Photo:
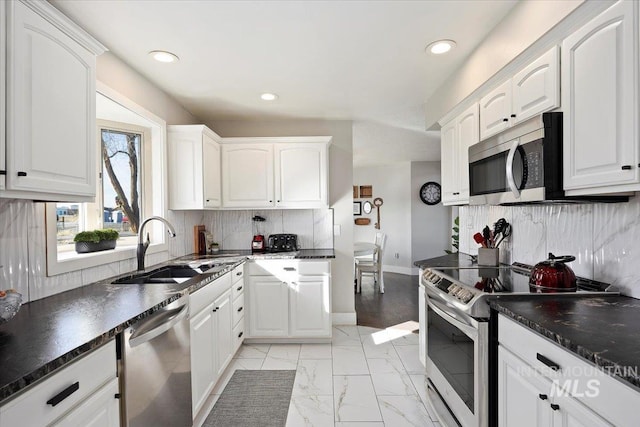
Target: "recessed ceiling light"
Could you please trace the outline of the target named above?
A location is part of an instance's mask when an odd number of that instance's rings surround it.
[[[452,40],[439,40],[434,42],[433,42],[427,46],[426,50],[430,53],[436,55],[447,53],[451,50],[456,47],[456,42]]]
[[[267,101],[273,101],[277,99],[278,97],[278,95],[273,93],[264,93],[260,96],[262,100]]]
[[[179,60],[178,56],[168,51],[155,50],[148,53],[150,54],[154,60],[165,63],[170,63],[179,61]]]

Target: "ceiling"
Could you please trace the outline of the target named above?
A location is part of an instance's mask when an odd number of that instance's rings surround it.
[[[195,116],[206,122],[229,119],[294,118],[313,118],[375,121],[407,129],[424,130],[423,103],[518,1],[514,0],[422,1],[172,1],[168,0],[106,1],[50,0],[53,4],[109,48],[116,55],[171,95]],[[423,52],[427,44],[441,38],[455,39],[459,46],[449,54],[437,57]],[[151,59],[147,52],[158,49],[171,51],[181,58],[175,64],[161,64]],[[264,92],[278,93],[279,99],[271,103],[260,100],[259,95]]]

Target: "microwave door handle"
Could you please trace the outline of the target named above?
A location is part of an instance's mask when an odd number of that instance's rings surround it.
[[[517,186],[515,182],[515,178],[513,172],[513,163],[516,152],[519,145],[519,140],[515,140],[512,146],[509,151],[506,164],[506,174],[508,185],[511,191],[516,199],[520,198],[520,191]]]

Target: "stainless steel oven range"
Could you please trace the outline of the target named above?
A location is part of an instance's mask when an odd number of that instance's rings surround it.
[[[490,309],[486,299],[492,295],[517,295],[556,296],[560,294],[530,294],[528,282],[531,266],[519,263],[495,267],[447,268],[426,269],[420,279],[425,288],[425,298],[427,306],[426,361],[426,372],[429,379],[429,395],[446,405],[434,405],[436,411],[449,409],[447,414],[439,414],[443,420],[450,419],[452,414],[462,427],[483,427],[489,425],[489,325]],[[578,278],[578,293],[617,293],[613,287],[607,284],[586,279]]]

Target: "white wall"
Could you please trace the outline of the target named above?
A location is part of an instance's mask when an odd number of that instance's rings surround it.
[[[485,39],[470,56],[467,61],[446,80],[443,85],[432,94],[425,105],[426,129],[432,129],[438,120],[504,67],[549,31],[583,3],[583,0],[565,0],[561,1],[520,1],[505,18]],[[586,2],[588,8],[602,8],[611,1],[603,2]]]
[[[340,230],[340,235],[334,235],[334,249],[337,257],[332,262],[332,307],[334,323],[356,323],[353,281],[353,232],[352,203],[352,157],[352,121],[304,120],[285,120],[283,121],[217,121],[207,125],[222,137],[287,136],[333,136],[329,152],[330,183],[329,188],[330,206],[334,212],[334,223]]]
[[[370,201],[378,197],[382,198],[384,203],[380,208],[381,226],[380,230],[388,236],[383,256],[383,267],[385,271],[407,274],[411,274],[412,261],[411,244],[411,169],[409,161],[392,164],[354,168],[353,185],[373,185],[373,197],[354,199],[361,202]],[[373,227],[377,220],[377,212],[375,206],[369,215],[356,216],[353,218],[371,218],[370,225],[354,225],[354,241],[361,241],[374,242],[376,229]]]
[[[445,255],[444,249],[449,249],[452,231],[450,225],[452,209],[442,205],[442,203],[432,206],[424,204],[417,195],[423,184],[430,181],[441,183],[441,171],[440,162],[411,162],[411,245],[412,261],[416,261]],[[414,266],[412,274],[418,274],[418,269]]]

